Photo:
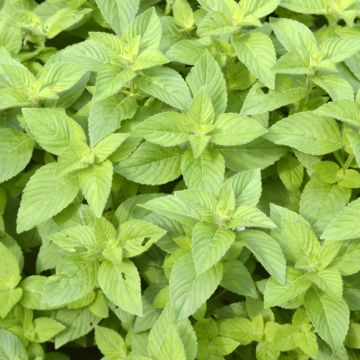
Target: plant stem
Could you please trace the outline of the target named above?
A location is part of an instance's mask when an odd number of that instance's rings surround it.
[[[346,170],[350,167],[352,162],[353,162],[354,158],[354,155],[352,154],[350,154],[343,166],[343,169]]]
[[[312,90],[312,80],[313,74],[309,75],[310,74],[306,75],[306,84],[305,82],[306,89],[306,93],[304,97],[300,102],[298,108],[298,112],[304,111],[303,110],[309,98],[311,90]]]

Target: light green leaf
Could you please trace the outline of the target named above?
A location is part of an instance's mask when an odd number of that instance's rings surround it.
[[[197,274],[201,274],[209,270],[213,266],[219,262],[229,249],[235,240],[235,233],[229,230],[218,228],[217,225],[198,222],[194,227],[192,234],[192,254],[194,266]]]
[[[275,226],[271,220],[261,211],[257,208],[246,205],[240,205],[234,212],[231,216],[231,219],[225,224],[229,227],[234,227],[232,228],[241,227],[251,227],[270,228],[274,228]]]
[[[286,261],[282,251],[279,245],[274,238],[263,232],[255,230],[248,230],[243,232],[239,233],[237,239],[252,252],[265,269],[280,283],[283,284],[285,283],[286,275]]]
[[[288,266],[286,274],[286,284],[280,284],[273,278],[268,279],[266,283],[264,294],[264,306],[267,308],[284,305],[288,302],[292,300],[296,297],[305,293],[311,285],[311,280],[302,272],[294,269]]]
[[[352,100],[354,96],[353,89],[351,85],[348,81],[338,74],[332,74],[325,72],[318,72],[315,77],[313,77],[312,81],[327,92],[333,100],[345,99]]]
[[[193,261],[190,255],[184,255],[177,260],[172,270],[170,277],[170,303],[174,308],[176,314],[176,318],[180,320],[185,318],[193,314],[215,291],[221,282],[222,274],[222,268],[220,263],[219,263],[207,271],[199,275],[196,272]]]
[[[140,51],[146,49],[151,48],[156,49],[159,47],[162,34],[162,30],[160,21],[158,16],[154,7],[152,7],[142,13],[136,17],[135,21],[130,24],[124,32],[123,36],[130,41],[136,37],[140,35]],[[129,2],[130,0],[126,1]]]
[[[221,286],[230,291],[234,293],[239,295],[248,296],[256,298],[257,294],[255,284],[248,270],[242,263],[240,260],[235,260],[231,261],[227,261],[223,262],[223,278],[221,282]]]
[[[107,158],[115,152],[128,137],[130,135],[123,133],[114,133],[104,138],[99,142],[97,143],[93,149],[93,151],[95,155],[95,161],[101,163],[99,162],[104,162]]]
[[[263,336],[263,321],[261,318],[260,322],[256,318],[252,321],[246,318],[240,317],[232,317],[234,318],[224,320],[220,322],[219,327],[219,335],[231,338],[237,341],[242,345],[247,345],[254,341],[260,341]]]
[[[241,171],[229,178],[226,182],[232,189],[234,191],[235,197],[236,206],[245,205],[252,206],[256,206],[259,201],[261,194],[262,189],[261,178],[261,172],[258,170],[250,170],[248,171]]]
[[[189,204],[181,199],[181,197],[177,197],[173,195],[168,195],[151,200],[142,205],[140,205],[146,209],[150,210],[174,220],[187,225],[192,225],[201,219],[201,215]]]
[[[281,2],[281,6],[292,11],[301,13],[306,14],[323,14],[327,13],[328,4],[327,0],[301,0],[303,1],[299,2],[296,0],[282,0]]]
[[[347,36],[341,37],[332,37],[327,39],[320,44],[320,51],[322,52],[324,59],[328,60],[332,62],[337,63],[343,61],[348,58],[358,53],[360,49],[360,42],[358,38]]]
[[[278,146],[263,138],[259,138],[250,143],[233,148],[229,147],[221,147],[219,150],[224,156],[227,168],[234,172],[245,170],[263,169],[271,165],[279,159],[287,150],[283,147]]]
[[[193,360],[196,358],[197,348],[197,338],[189,320],[183,320],[177,321],[175,314],[170,305],[167,305],[164,309],[151,329],[148,342],[148,354],[153,358],[158,358],[158,354],[162,351],[161,349],[169,345],[165,345],[165,341],[168,342],[167,335],[170,331],[175,331],[180,338],[185,351],[187,360]]]
[[[307,154],[316,155],[321,155],[340,149],[343,145],[339,128],[335,120],[328,118],[319,116],[309,112],[303,112],[292,115],[287,118],[281,120],[271,127],[266,137],[268,139],[276,144],[287,145],[292,147]]]
[[[279,5],[281,1],[282,0],[244,0],[240,3],[241,7],[245,9],[247,13],[252,13],[250,14],[256,17],[261,18],[271,13],[276,10],[276,9]]]
[[[187,360],[185,350],[180,337],[174,328],[170,328],[166,333],[164,340],[160,348],[160,351],[157,358],[160,360],[174,359],[175,360]]]
[[[40,146],[47,151],[56,155],[60,155],[72,145],[80,142],[84,144],[86,140],[84,132],[80,126],[73,119],[66,115],[65,111],[57,109],[39,108],[24,108],[22,111],[24,116],[25,128]]]
[[[0,312],[0,318],[4,319],[18,302],[21,298],[23,294],[23,290],[19,288],[15,288],[17,289],[0,290],[0,301],[1,305]],[[0,343],[0,347],[1,349],[1,345]]]
[[[16,175],[26,167],[31,158],[34,145],[34,141],[27,135],[13,129],[6,129],[0,129],[0,159],[1,157],[0,166],[0,183],[10,179]]]
[[[85,335],[91,331],[97,324],[101,319],[93,314],[87,307],[82,308],[74,310],[62,309],[57,312],[55,316],[55,319],[67,328],[64,330],[55,337],[55,350],[67,343],[71,341],[79,338]]]
[[[277,164],[277,171],[279,176],[281,180],[285,186],[289,191],[294,191],[298,190],[301,186],[302,182],[303,182],[304,168],[301,164],[295,157],[288,155],[279,160]]]
[[[182,151],[176,147],[164,148],[157,145],[145,142],[137,148],[135,152],[127,159],[118,164],[115,168],[115,171],[128,179],[139,183],[151,185],[167,183],[179,177],[181,173],[181,163]]]
[[[269,88],[274,90],[275,84],[275,74],[272,70],[272,68],[275,64],[276,60],[276,55],[274,46],[269,36],[263,33],[258,32],[254,32],[249,34],[234,37],[233,40],[237,55],[240,61],[245,64],[245,65],[253,75],[259,79],[259,81]]]
[[[294,263],[309,253],[309,252],[316,251],[320,246],[319,242],[314,233],[309,223],[298,214],[286,208],[271,204],[271,213],[270,217],[277,227],[271,231],[271,235],[276,238],[288,260]]]
[[[79,181],[81,190],[85,198],[96,216],[99,217],[101,216],[106,204],[106,202],[111,190],[112,179],[113,173],[113,168],[112,163],[108,160],[107,160],[99,164],[95,164],[91,165],[87,168],[80,171],[79,176]]]
[[[157,226],[146,221],[133,219],[125,222],[120,225],[119,231],[120,233],[118,238],[123,251],[124,257],[133,257],[138,255],[148,250],[152,245],[165,235],[166,231]]]
[[[30,229],[44,221],[49,219],[60,212],[72,202],[78,193],[79,189],[79,185],[77,176],[71,175],[60,175],[58,172],[58,167],[56,163],[50,163],[37,170],[27,183],[23,193],[17,218],[17,231],[22,232]]]
[[[308,59],[312,56],[316,56],[318,53],[318,47],[316,39],[314,35],[309,28],[302,23],[295,20],[284,18],[279,18],[271,20],[271,26],[276,36],[280,42],[285,48],[288,52],[297,54],[303,59]]]
[[[360,120],[359,107],[354,101],[345,99],[341,99],[333,102],[330,102],[323,105],[315,110],[315,113],[324,116],[336,118],[336,119],[357,127],[360,127]]]
[[[141,76],[138,76],[135,81],[139,88],[146,93],[181,111],[185,111],[189,108],[191,101],[191,97],[190,92],[183,78],[173,69],[164,67],[157,67],[159,68],[148,69],[143,71]]]
[[[225,110],[227,105],[227,94],[226,83],[221,68],[209,52],[205,52],[199,59],[189,73],[186,80],[194,96],[204,87],[211,100],[216,114],[220,114],[226,111]]]
[[[54,93],[59,93],[64,91],[70,88],[76,84],[83,77],[87,70],[81,67],[76,64],[53,63],[45,66],[39,73],[37,79],[36,83],[34,85],[36,89],[38,89],[40,96],[42,91],[49,90]]]
[[[340,211],[336,217],[330,222],[321,236],[322,239],[332,240],[336,240],[338,241],[343,240],[354,239],[360,237],[360,230],[357,226],[353,226],[359,221],[360,212],[359,214],[360,206],[360,199],[358,199],[353,201]]]
[[[97,263],[82,260],[71,259],[63,258],[57,265],[56,275],[53,275],[47,278],[42,289],[41,304],[41,308],[47,308],[60,307],[72,302],[80,299],[91,291],[92,291],[96,284]]]
[[[90,144],[93,146],[103,138],[119,129],[123,120],[133,117],[137,109],[137,104],[135,98],[130,96],[122,99],[117,95],[114,95],[100,101],[93,102],[91,106],[88,121]]]
[[[257,121],[246,116],[239,115],[234,113],[226,113],[218,116],[215,122],[215,128],[212,134],[211,141],[216,144],[222,146],[231,146],[242,145],[250,142],[266,133],[266,129],[261,126]]]
[[[31,339],[32,342],[41,343],[48,341],[63,330],[65,329],[65,326],[53,319],[48,317],[38,317],[33,322],[33,327]]]
[[[124,341],[122,337],[115,331],[109,328],[101,326],[95,326],[95,341],[102,354],[111,358],[123,358],[126,354],[126,346]]]
[[[197,190],[216,194],[222,183],[224,178],[225,168],[225,163],[223,157],[219,152],[212,150],[208,150],[202,153],[198,159],[194,158],[191,150],[187,150],[182,158],[181,167],[184,180],[189,190]]]
[[[0,358],[4,360],[28,360],[27,352],[22,342],[15,335],[8,331],[4,329],[0,329]]]
[[[342,299],[333,298],[326,294],[320,292],[314,288],[307,292],[304,301],[305,308],[319,336],[330,345],[333,350],[339,349],[343,344],[349,325],[349,310],[346,302]]]
[[[344,207],[345,207],[350,199],[351,194],[351,190],[342,187],[336,184],[328,184],[317,179],[314,176],[306,185],[301,195],[300,204],[300,214],[308,221],[309,221],[317,233],[322,233],[337,213]]]
[[[121,34],[126,28],[134,20],[139,8],[139,0],[114,0],[116,1],[108,0],[96,0],[96,3],[104,17],[117,34]]]
[[[100,266],[98,278],[100,286],[106,296],[116,305],[125,311],[135,315],[142,316],[141,286],[140,281],[140,277],[136,267],[131,261],[125,261],[120,264],[114,264],[104,260]]]
[[[134,128],[133,133],[136,136],[143,137],[148,141],[162,146],[169,147],[182,144],[188,141],[190,136],[185,115],[177,112],[161,112],[146,119]]]
[[[270,90],[269,93],[265,94],[260,90],[258,88],[256,83],[250,90],[247,95],[243,104],[241,111],[241,115],[252,115],[261,114],[266,112],[275,110],[279,108],[290,104],[295,103],[305,97],[306,93],[305,89],[302,87],[295,87],[282,90]]]

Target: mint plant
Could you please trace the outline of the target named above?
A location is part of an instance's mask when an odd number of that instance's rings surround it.
[[[293,360],[358,359],[360,355],[360,229],[360,40],[359,31],[360,1],[354,0],[73,0],[3,0],[0,7],[0,360],[126,359],[131,360]]]

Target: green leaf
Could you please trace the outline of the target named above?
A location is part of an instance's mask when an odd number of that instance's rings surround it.
[[[5,291],[14,289],[21,279],[19,265],[17,260],[12,251],[2,243],[0,243],[0,256],[3,260],[0,264],[0,291]]]
[[[17,289],[9,289],[4,291],[0,290],[0,300],[1,304],[0,313],[0,318],[4,319],[19,301],[21,298],[23,294],[23,290],[19,288],[15,288]]]
[[[220,114],[226,111],[225,110],[227,105],[227,96],[226,83],[221,68],[209,52],[205,52],[199,59],[189,73],[186,80],[194,96],[204,87],[211,100],[216,114]]]
[[[0,156],[1,160],[0,165],[0,183],[8,180],[15,176],[26,167],[29,162],[31,158],[34,145],[34,141],[30,137],[25,134],[10,128],[0,129]]]
[[[241,4],[241,8],[242,7],[249,13],[256,17],[261,18],[271,13],[276,10],[276,9],[279,5],[281,1],[282,0],[243,0]]]
[[[79,181],[81,190],[86,200],[96,216],[99,217],[101,216],[104,209],[111,190],[112,179],[113,173],[113,168],[112,163],[108,160],[107,160],[99,164],[95,164],[91,165],[87,168],[80,171],[79,176]]]
[[[47,151],[56,155],[60,155],[72,145],[76,146],[77,143],[86,141],[85,135],[81,127],[73,119],[66,115],[64,111],[56,109],[36,108],[25,108],[22,110],[26,127],[26,129],[40,146]]]
[[[343,299],[339,299],[333,298],[326,294],[320,292],[314,288],[307,292],[304,301],[305,308],[319,336],[330,345],[333,350],[339,349],[343,344],[349,325],[349,310],[347,305]]]
[[[153,358],[158,358],[160,352],[164,353],[165,349],[169,348],[173,342],[168,336],[169,331],[174,332],[180,337],[174,342],[179,345],[175,346],[181,348],[179,341],[180,339],[186,354],[186,359],[193,360],[196,358],[197,348],[197,338],[189,320],[183,320],[177,321],[175,314],[170,305],[167,305],[162,312],[151,329],[148,342],[148,354]]]
[[[318,53],[318,47],[316,39],[314,35],[309,28],[302,23],[295,20],[288,19],[284,18],[279,18],[271,20],[271,26],[277,38],[287,51],[291,53],[298,54],[302,59],[307,60],[312,56],[316,56]]]
[[[263,232],[255,230],[249,230],[239,233],[237,239],[252,252],[265,269],[279,282],[284,285],[286,276],[286,261],[282,251],[280,247],[274,238],[270,236]]]
[[[289,191],[295,191],[300,188],[303,181],[304,169],[300,162],[296,158],[292,156],[284,156],[277,164],[277,168],[278,174],[281,180],[285,186]]]
[[[344,36],[342,37],[335,37],[329,38],[322,42],[320,46],[320,50],[322,53],[325,59],[330,61],[336,63],[343,61],[348,58],[358,53],[360,49],[360,41],[354,37],[349,37]]]
[[[92,291],[96,284],[97,263],[82,260],[75,260],[64,258],[57,264],[56,275],[53,275],[47,278],[42,288],[41,305],[42,308],[49,308],[60,307],[69,304],[69,303],[80,299]]]
[[[259,201],[261,194],[262,189],[261,180],[261,172],[258,170],[251,170],[247,171],[243,171],[239,172],[228,179],[227,178],[226,184],[228,184],[234,192],[235,196],[235,202],[236,206],[245,205],[252,206],[256,206]]]
[[[311,280],[302,272],[294,269],[288,266],[286,274],[286,284],[281,284],[273,278],[268,279],[266,283],[264,294],[264,306],[267,308],[284,305],[298,296],[304,294],[308,289],[311,285]]]
[[[172,195],[168,195],[151,200],[140,206],[165,216],[181,223],[189,225],[193,225],[197,221],[201,220],[201,215],[191,205],[179,197]]]
[[[335,120],[325,117],[321,117],[310,112],[305,112],[292,115],[287,118],[281,120],[271,127],[266,137],[269,140],[277,144],[290,146],[307,154],[316,155],[321,155],[340,149],[343,145],[339,128]]]
[[[327,13],[327,9],[328,5],[327,0],[304,0],[300,3],[296,0],[282,0],[281,2],[281,6],[292,11],[301,13],[306,14],[323,14]]]
[[[31,341],[41,343],[48,341],[63,330],[65,329],[65,326],[53,319],[48,317],[38,317],[33,322],[33,333],[31,337]]]
[[[345,99],[352,100],[354,96],[353,89],[350,83],[344,78],[337,74],[332,74],[325,72],[321,73],[319,72],[313,77],[312,81],[327,92],[333,100],[338,100]]]
[[[176,147],[165,148],[149,143],[145,142],[137,148],[135,152],[127,159],[118,164],[115,168],[115,171],[130,180],[149,185],[162,184],[172,181],[179,177],[181,173],[181,159],[182,153],[180,149]]]
[[[340,211],[336,217],[330,222],[321,236],[322,239],[332,240],[336,240],[338,241],[358,238],[360,236],[360,232],[357,226],[353,226],[358,222],[359,215],[360,203],[360,199],[358,199],[353,201]]]
[[[313,227],[318,233],[322,233],[337,213],[344,207],[345,207],[350,199],[351,194],[351,190],[342,187],[336,184],[328,184],[317,179],[314,176],[306,185],[301,195],[300,204],[300,213]]]
[[[172,69],[164,67],[158,67],[156,68],[144,70],[141,75],[137,77],[135,81],[138,87],[147,94],[173,107],[182,111],[186,111],[189,107],[191,102],[191,97],[190,92],[185,82],[179,73]]]
[[[6,360],[28,360],[27,352],[23,344],[19,339],[19,338],[10,332],[4,329],[0,329],[0,358]]]
[[[130,258],[138,255],[146,251],[156,242],[165,235],[166,231],[157,226],[146,221],[140,220],[132,219],[121,224],[119,230],[120,231],[119,238],[120,244],[123,250],[124,256]]]
[[[99,162],[103,162],[117,150],[128,137],[130,135],[121,133],[116,133],[108,136],[97,143],[93,150],[95,157],[95,161],[101,163]]]
[[[222,275],[222,268],[220,263],[219,263],[207,271],[197,275],[193,261],[190,255],[184,255],[177,260],[172,270],[170,277],[170,303],[174,308],[175,313],[178,320],[184,319],[194,313],[215,291],[221,281]]]
[[[17,231],[22,232],[30,229],[49,219],[60,212],[72,202],[78,193],[79,187],[77,176],[71,175],[60,175],[58,172],[58,167],[56,163],[50,163],[37,170],[27,183],[23,193],[17,218]]]
[[[255,284],[247,268],[238,260],[228,261],[223,262],[223,278],[221,282],[221,286],[230,291],[234,293],[239,295],[248,296],[256,298],[257,294]],[[238,280],[241,279],[241,281]]]
[[[109,135],[121,127],[122,121],[133,117],[137,109],[137,105],[135,97],[127,97],[121,100],[118,95],[114,95],[100,101],[96,101],[92,103],[89,115],[88,121],[90,144],[93,146],[106,136]]]
[[[117,34],[121,34],[125,30],[129,24],[133,22],[138,11],[139,7],[139,0],[115,0],[115,2],[108,0],[96,0],[96,3],[104,17]]]
[[[216,194],[224,179],[225,167],[225,163],[222,156],[219,152],[212,150],[208,150],[202,153],[199,158],[195,158],[191,150],[187,150],[183,156],[181,162],[181,167],[184,180],[189,190],[197,190]]]
[[[298,214],[286,208],[271,204],[271,218],[276,226],[276,228],[272,230],[271,235],[276,238],[288,260],[294,263],[308,254],[319,249],[319,242],[314,233],[309,223]]]
[[[101,326],[95,326],[95,341],[102,354],[111,358],[121,358],[126,356],[126,346],[124,341],[122,337],[115,331],[109,328]]]
[[[40,97],[42,91],[50,91],[54,93],[59,93],[64,91],[70,88],[76,84],[84,75],[87,70],[81,67],[76,64],[70,64],[54,63],[46,66],[40,71],[37,77],[37,80],[34,86],[38,89]]]
[[[276,60],[276,55],[274,46],[269,36],[263,33],[258,32],[254,32],[249,34],[236,36],[232,39],[236,50],[236,53],[240,61],[245,64],[245,65],[254,76],[258,78],[261,83],[271,89],[275,89],[275,74],[272,70],[272,68],[275,64]]]
[[[75,340],[85,335],[91,331],[97,324],[101,319],[93,314],[87,307],[82,308],[74,310],[69,310],[65,308],[60,310],[56,314],[55,319],[67,328],[64,330],[55,337],[55,349],[59,348],[70,341]]]
[[[160,351],[158,355],[158,360],[166,360],[170,358],[176,360],[186,360],[186,355],[185,350],[180,337],[178,333],[174,329],[170,328],[166,333],[165,338],[160,348]]]
[[[125,31],[123,35],[126,39],[130,41],[140,35],[140,50],[151,48],[156,49],[159,47],[162,34],[162,30],[160,20],[158,16],[154,7],[152,7],[142,13],[136,17],[135,21],[130,24]],[[126,1],[129,2],[130,0]]]
[[[257,82],[250,90],[247,95],[242,106],[241,111],[241,115],[251,115],[262,114],[269,111],[273,111],[287,105],[297,102],[306,96],[306,90],[302,87],[295,87],[278,90],[270,90],[266,95],[258,86]]]
[[[207,271],[216,264],[217,264],[230,248],[235,240],[235,233],[229,230],[218,228],[216,225],[198,222],[194,227],[192,234],[192,254],[194,266],[197,274],[201,274]]]
[[[263,128],[257,121],[246,116],[239,115],[234,113],[226,113],[218,116],[215,122],[215,128],[211,138],[211,141],[216,144],[222,146],[231,146],[242,145],[250,142],[266,133],[266,129]]]
[[[98,278],[100,286],[106,296],[116,305],[125,311],[142,317],[142,305],[141,296],[140,277],[135,265],[130,261],[125,261],[120,264],[113,264],[106,260],[100,265]]]
[[[270,228],[274,228],[275,226],[269,218],[261,211],[256,208],[245,205],[240,205],[234,212],[231,216],[231,219],[225,224],[229,227],[251,227]]]
[[[179,145],[187,142],[190,136],[185,115],[177,112],[163,112],[148,118],[135,127],[133,131],[134,135],[145,138],[148,141],[162,146],[169,147]]]
[[[256,318],[252,321],[246,318],[240,317],[234,317],[229,319],[226,319],[220,322],[219,327],[219,334],[222,336],[231,338],[237,341],[242,345],[247,345],[254,341],[260,341],[263,336],[263,320],[258,321]]]

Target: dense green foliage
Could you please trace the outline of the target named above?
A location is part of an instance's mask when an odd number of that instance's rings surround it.
[[[360,360],[360,99],[360,0],[101,0],[1,0],[0,5],[0,360],[126,359],[131,360],[297,360]]]

